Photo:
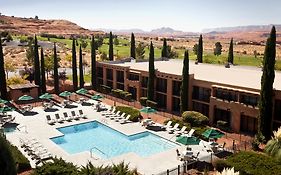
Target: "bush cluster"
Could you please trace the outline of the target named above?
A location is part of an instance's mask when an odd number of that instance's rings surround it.
[[[113,95],[114,96],[118,98],[120,98],[128,101],[132,100],[132,94],[126,91],[124,91],[120,89],[112,89],[111,91]]]
[[[61,35],[50,34],[46,33],[44,33],[40,34],[41,37],[48,38],[54,38],[61,39],[65,39],[65,37]]]
[[[122,113],[125,113],[131,115],[130,119],[128,120],[135,122],[137,122],[141,116],[140,113],[140,111],[131,107],[125,106],[117,106],[116,108],[117,112],[118,110]]]
[[[208,117],[207,117],[204,115],[198,112],[194,111],[185,111],[182,115],[183,121],[191,124],[191,126],[198,126],[207,125],[209,121]]]
[[[60,158],[60,159],[55,158],[54,157],[53,162],[48,162],[44,164],[40,167],[36,167],[36,168],[32,174],[33,175],[93,175],[97,174],[102,175],[137,175],[137,171],[135,170],[129,170],[129,169],[128,165],[123,162],[119,164],[114,165],[110,166],[103,166],[97,167],[93,166],[90,162],[85,166],[83,166],[80,168],[71,163],[69,163]]]
[[[15,161],[17,164],[17,172],[20,173],[31,169],[31,166],[28,159],[20,152],[16,146],[10,145],[10,149],[13,157]]]
[[[140,102],[142,106],[146,106],[147,97],[140,97],[139,103]]]
[[[217,122],[217,128],[218,128],[224,131],[229,131],[230,130],[228,126],[228,122],[219,120]]]
[[[228,159],[224,160],[219,160],[221,161],[215,163],[215,166],[217,170],[221,170],[226,167],[234,167],[235,171],[239,171],[241,173],[239,174],[254,175],[277,174],[280,174],[281,170],[281,163],[275,159],[271,157],[261,153],[257,153],[252,151],[242,151],[240,152],[235,154],[229,157]]]
[[[100,91],[105,94],[107,94],[111,92],[111,87],[104,85],[100,85]]]

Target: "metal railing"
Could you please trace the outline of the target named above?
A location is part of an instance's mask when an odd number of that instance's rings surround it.
[[[27,133],[28,133],[27,128],[27,126],[25,125],[19,125],[21,126],[17,126],[16,129],[19,131],[23,131],[20,129],[24,128],[24,132]]]
[[[91,158],[97,159],[96,160],[100,158],[97,158],[93,157],[93,150],[96,150],[101,153],[107,157],[110,157],[108,155],[96,147],[92,147],[90,150],[90,152],[91,156],[90,154]]]

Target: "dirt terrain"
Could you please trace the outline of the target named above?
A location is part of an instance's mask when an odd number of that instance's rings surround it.
[[[78,35],[104,34],[103,33],[105,32],[99,31],[91,31],[87,29],[85,29],[81,27],[76,24],[66,20],[44,20],[32,18],[28,18],[12,17],[8,16],[0,15],[0,31],[6,31],[4,30],[11,32],[15,34],[21,34],[30,35],[46,33],[51,34],[67,36],[80,34]]]

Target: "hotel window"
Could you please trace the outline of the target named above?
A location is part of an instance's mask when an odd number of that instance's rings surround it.
[[[180,90],[181,82],[179,81],[174,81],[172,82],[173,90],[173,95],[178,96],[180,96]]]
[[[139,75],[134,73],[129,73],[129,78],[127,79],[134,81],[139,81]]]
[[[99,78],[97,79],[98,85],[103,85],[103,79],[102,78]]]
[[[215,122],[219,121],[219,120],[227,122],[228,126],[230,126],[231,118],[231,112],[228,110],[218,109],[220,108],[215,108],[214,111]]]
[[[141,97],[147,97],[147,90],[146,89],[142,89],[141,92]]]
[[[103,68],[101,67],[97,67],[97,75],[99,78],[103,78]]]
[[[196,102],[193,102],[193,110],[199,112],[208,117],[209,115],[209,105],[204,104]]]
[[[157,106],[160,108],[162,108],[166,109],[166,101],[167,103],[166,95],[160,93],[156,93],[156,98]]]
[[[167,92],[167,79],[157,78],[156,81],[156,91],[162,92],[165,93]]]
[[[232,91],[220,89],[219,88],[215,90],[215,97],[216,97],[223,100],[232,101],[237,101],[237,95],[235,91]]]
[[[255,96],[245,95],[247,94],[241,94],[240,102],[245,104],[248,105],[254,106],[254,107],[258,105],[258,103],[259,97]]]
[[[180,98],[174,97],[172,99],[172,110],[175,112],[180,112]]]
[[[247,132],[253,134],[255,134],[257,132],[258,124],[258,120],[257,118],[244,115],[241,115],[240,128],[241,131],[243,132]]]
[[[193,96],[192,94],[193,99],[201,101],[209,102],[210,100],[211,90],[209,88],[205,88],[196,86],[193,86]]]
[[[116,71],[116,76],[117,82],[124,83],[124,71]]]
[[[281,121],[281,100],[275,100],[274,113],[274,120],[276,120]]]
[[[148,82],[148,77],[142,77],[142,79],[141,83],[142,87],[147,88]]]
[[[111,69],[106,69],[106,76],[108,80],[113,80],[113,70]]]

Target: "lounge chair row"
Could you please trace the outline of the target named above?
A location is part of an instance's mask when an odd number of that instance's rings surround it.
[[[174,134],[180,135],[184,134],[190,137],[192,136],[195,131],[196,130],[192,129],[188,132],[186,131],[187,127],[185,126],[184,125],[181,129],[177,128],[179,127],[179,124],[177,123],[173,126],[171,126],[172,122],[173,121],[169,121],[164,127],[168,132],[169,134],[173,134],[176,133]]]
[[[114,106],[113,108],[106,111],[102,111],[101,114],[107,118],[108,118],[115,121],[121,123],[119,124],[123,124],[131,122],[130,120],[129,120],[131,116],[130,114],[122,113],[122,115],[120,111],[116,111],[116,109]]]
[[[24,139],[26,140],[20,139],[21,148],[23,148],[26,153],[30,156],[32,160],[35,160],[35,164],[38,165],[39,163],[43,163],[45,161],[52,159],[52,154],[40,143],[35,139]]]
[[[67,121],[78,120],[82,118],[87,119],[87,118],[86,114],[85,116],[82,110],[78,110],[77,113],[78,111],[77,115],[75,111],[71,111],[71,115],[67,115],[69,114],[67,112],[63,112],[63,116],[59,116],[61,115],[57,113],[55,114],[55,118],[51,117],[50,115],[46,115],[46,119],[48,124],[52,125],[56,123],[64,123],[62,122]]]

